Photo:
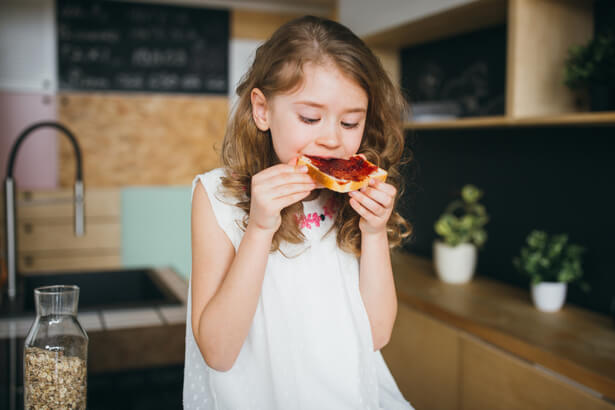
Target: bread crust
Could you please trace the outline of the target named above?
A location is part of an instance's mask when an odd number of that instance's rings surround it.
[[[382,182],[386,181],[387,173],[384,169],[379,168],[359,181],[351,181],[337,178],[323,172],[311,163],[311,161],[308,157],[302,156],[297,160],[297,166],[306,165],[308,169],[308,173],[315,181],[328,189],[341,193],[345,193],[361,189],[369,184],[370,177]]]

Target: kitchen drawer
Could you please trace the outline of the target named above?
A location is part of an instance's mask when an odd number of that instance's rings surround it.
[[[19,191],[17,197],[18,208],[17,215],[18,220],[24,219],[72,218],[74,210],[73,199],[73,193],[71,189],[61,189],[63,190],[43,191]],[[85,213],[86,217],[114,217],[119,218],[121,214],[121,195],[119,189],[111,188],[88,188],[86,185],[84,196]]]
[[[100,249],[119,248],[121,243],[121,224],[118,218],[103,222],[95,223],[89,220],[86,215],[85,235],[80,237],[75,236],[72,221],[63,219],[27,220],[20,219],[18,223],[17,232],[18,252],[60,250],[75,250]]]
[[[18,263],[19,271],[23,273],[33,272],[50,271],[88,270],[97,269],[113,269],[121,267],[121,249],[106,249],[66,251],[19,252]]]

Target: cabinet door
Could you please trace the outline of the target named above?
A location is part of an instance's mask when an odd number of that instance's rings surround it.
[[[85,189],[85,236],[75,238],[74,229],[73,192],[69,189],[58,190],[20,191],[17,195],[16,223],[17,255],[18,270],[22,273],[46,271],[108,269],[116,268],[122,266],[121,253],[121,227],[120,190],[113,188]],[[4,231],[3,221],[0,221],[0,231]],[[4,212],[3,204],[0,204],[0,210]],[[4,248],[2,235],[0,245]]]
[[[461,409],[520,410],[548,409],[567,410],[615,410],[615,406],[563,379],[558,377],[470,336],[459,333],[460,344],[461,404]]]
[[[396,322],[390,342],[382,349],[382,353],[403,395],[415,408],[423,410],[440,409],[458,409],[458,339],[456,331],[436,320],[427,317],[404,304],[400,302]]]

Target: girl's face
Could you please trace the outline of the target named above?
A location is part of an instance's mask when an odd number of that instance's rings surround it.
[[[324,157],[346,158],[358,152],[364,130],[368,104],[367,94],[358,84],[344,74],[333,64],[317,65],[309,63],[304,66],[304,82],[298,89],[286,94],[278,94],[267,99],[258,88],[253,89],[251,95],[253,117],[258,128],[263,131],[270,130],[275,151],[281,163],[287,163],[293,158],[303,154]]]

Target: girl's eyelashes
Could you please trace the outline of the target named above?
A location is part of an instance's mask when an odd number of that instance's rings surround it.
[[[304,123],[312,125],[320,121],[320,118],[311,118],[300,115],[299,114],[299,119]],[[347,129],[351,129],[355,128],[359,126],[359,122],[353,123],[341,122],[342,127]]]
[[[320,119],[318,118],[310,118],[300,115],[299,116],[300,120],[305,123],[308,124],[313,124],[317,123]]]
[[[344,128],[351,129],[355,128],[360,124],[358,123],[347,123],[343,122],[341,123]]]

